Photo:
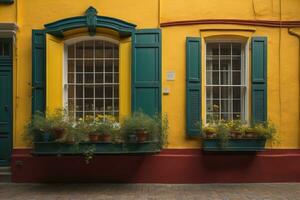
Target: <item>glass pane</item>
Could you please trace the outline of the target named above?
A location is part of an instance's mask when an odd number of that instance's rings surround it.
[[[207,46],[207,55],[219,55],[219,44],[217,43],[208,43]]]
[[[85,83],[93,83],[94,81],[94,74],[92,73],[88,73],[90,74],[85,74]]]
[[[98,73],[96,74],[95,75],[95,83],[103,83],[103,73]]]
[[[92,99],[86,99],[85,102],[85,111],[94,111],[94,100]]]
[[[113,60],[106,60],[105,63],[105,72],[113,72]]]
[[[103,88],[105,86],[95,86],[95,97],[98,98],[103,98],[104,97],[104,93]]]
[[[68,83],[74,83],[74,73],[68,73]]]
[[[241,110],[241,104],[240,100],[233,100],[233,112],[240,112]]]
[[[118,58],[119,56],[119,50],[118,45],[114,44],[113,43],[114,51],[114,58]]]
[[[109,42],[105,42],[105,58],[113,58],[113,44]]]
[[[233,115],[233,119],[236,120],[241,119],[241,114],[239,113],[234,113]]]
[[[76,74],[76,83],[83,83],[83,74]]]
[[[76,63],[72,60],[68,60],[68,72],[74,72],[74,63]]]
[[[119,60],[114,60],[114,72],[119,72]]]
[[[83,111],[83,100],[81,99],[77,99],[76,102],[76,111]]]
[[[76,72],[83,72],[83,61],[81,60],[76,60]]]
[[[219,72],[213,72],[213,80],[212,80],[214,85],[218,85],[219,83]]]
[[[79,85],[77,85],[76,88],[76,98],[83,98],[83,86]]]
[[[103,43],[105,42],[97,40],[95,42],[95,57],[98,58],[103,58],[104,56],[104,48]]]
[[[112,96],[112,86],[105,86],[105,98],[112,98],[113,94]]]
[[[229,97],[230,93],[230,88],[228,87],[221,87],[221,98],[224,99],[229,99],[230,95]]]
[[[81,118],[82,120],[83,116],[83,112],[76,112],[76,117],[77,119]]]
[[[74,88],[76,88],[72,85],[69,85],[68,88],[68,98],[74,98]]]
[[[113,109],[112,104],[113,106],[112,101],[112,99],[106,99],[105,102],[105,112],[108,114],[112,114],[112,112],[111,112]]]
[[[231,44],[229,43],[221,43],[220,45],[220,49],[221,55],[230,55],[231,53]]]
[[[233,43],[232,46],[232,54],[235,55],[241,55],[241,44],[239,43]]]
[[[93,72],[94,70],[94,61],[92,60],[86,60],[85,63],[85,72]]]
[[[230,101],[228,100],[222,100],[221,103],[221,112],[229,112],[230,110]]]
[[[213,97],[214,99],[218,99],[219,97],[219,87],[213,87]]]
[[[76,56],[75,54],[76,58],[83,58],[83,42],[80,42],[76,44]]]
[[[241,85],[241,73],[239,72],[235,72],[231,73],[233,74],[233,83],[231,84],[236,85]]]
[[[119,83],[119,74],[118,73],[114,73],[113,77],[114,75],[114,81],[112,82],[116,83]]]
[[[87,58],[93,58],[94,56],[94,41],[92,40],[88,40],[90,41],[85,41],[84,52],[84,57]]]
[[[211,100],[207,100],[206,103],[206,111],[208,112],[212,112],[213,110],[213,105]]]
[[[95,110],[98,111],[103,111],[104,109],[104,101],[101,99],[96,99],[95,102]]]
[[[98,72],[103,72],[103,62],[105,61],[100,60],[96,60],[95,63],[95,71]]]
[[[119,85],[115,85],[114,88],[114,98],[119,98]]]
[[[240,98],[241,96],[241,91],[240,87],[233,87],[233,98]]]
[[[232,70],[241,70],[241,59],[239,58],[233,58],[232,63]]]
[[[213,100],[213,111],[215,112],[219,112],[220,110],[219,100]]]
[[[226,60],[222,59],[220,60],[221,70],[230,70],[231,61],[230,60]]]
[[[114,110],[119,110],[119,100],[118,99],[114,99],[114,104],[113,102],[114,106]]]
[[[113,77],[113,73],[109,73],[105,74],[105,83],[112,83]]]
[[[83,87],[85,88],[85,98],[94,98],[94,87],[92,86],[87,86]]]
[[[208,85],[212,85],[212,72],[207,72],[206,75],[206,84]]]
[[[69,47],[68,45],[68,58],[74,58],[75,56],[75,52],[74,45],[70,45]]]
[[[221,85],[230,85],[230,73],[226,72],[221,72]]]
[[[68,111],[70,112],[74,111],[74,99],[68,99]]]
[[[206,99],[211,99],[212,97],[212,87],[207,87],[206,90]]]
[[[222,113],[221,115],[221,119],[225,120],[229,120],[230,119],[230,115],[227,113]]]

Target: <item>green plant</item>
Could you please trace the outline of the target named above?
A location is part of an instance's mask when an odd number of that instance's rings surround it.
[[[94,154],[96,150],[96,149],[95,145],[90,145],[83,150],[83,154],[85,159],[85,163],[88,164],[90,164],[90,162],[93,158]]]
[[[229,136],[229,130],[227,125],[226,127],[226,122],[225,122],[221,120],[216,124],[216,135],[218,136],[216,136],[220,141],[221,148],[222,147],[226,147],[228,143],[229,138],[230,134]]]
[[[271,122],[269,121],[265,121],[267,122],[256,123],[254,126],[254,131],[259,135],[257,136],[262,137],[268,139],[273,139],[275,135],[277,130],[276,129],[275,125]]]

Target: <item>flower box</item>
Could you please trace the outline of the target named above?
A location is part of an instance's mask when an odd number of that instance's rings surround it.
[[[237,151],[235,152],[244,151],[242,152],[249,151],[263,151],[265,148],[266,139],[264,138],[254,138],[248,139],[250,138],[234,139],[229,139],[226,143],[222,145],[220,139],[210,139],[207,138],[203,139],[203,150],[206,151]]]
[[[85,150],[91,147],[95,148],[94,154],[117,154],[140,153],[156,153],[160,152],[157,141],[147,141],[142,143],[122,143],[100,142],[84,142],[77,144],[71,144],[55,142],[34,142],[34,148],[32,152],[35,155],[70,155],[83,154]]]

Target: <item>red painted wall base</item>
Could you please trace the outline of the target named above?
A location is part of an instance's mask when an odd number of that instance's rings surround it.
[[[168,149],[159,154],[149,155],[96,155],[88,166],[82,156],[34,156],[30,154],[30,150],[14,150],[12,158],[12,182],[107,182],[150,183],[215,183],[270,182],[300,182],[300,150],[268,150],[258,153],[206,153],[201,150],[183,149]]]

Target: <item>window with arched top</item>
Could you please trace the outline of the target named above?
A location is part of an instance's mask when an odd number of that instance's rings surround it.
[[[108,39],[97,39],[89,38],[91,39],[77,40],[66,44],[66,57],[65,62],[66,66],[65,71],[66,74],[64,98],[68,109],[69,115],[75,118],[81,118],[87,116],[108,115],[119,116],[119,45],[116,41]]]

